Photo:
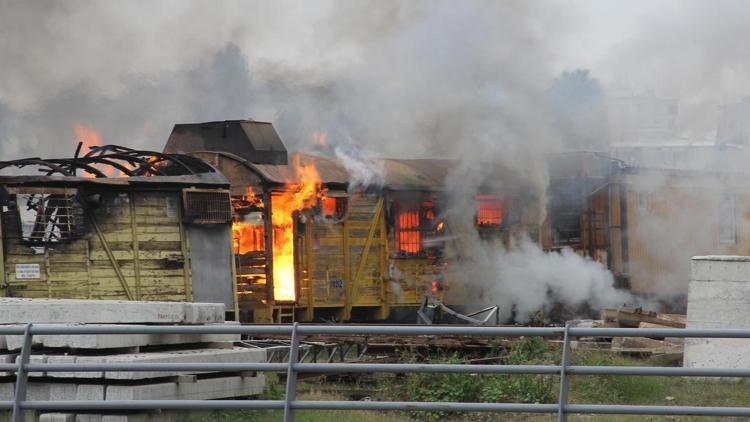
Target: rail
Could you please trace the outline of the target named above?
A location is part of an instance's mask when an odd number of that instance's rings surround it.
[[[16,372],[15,394],[12,401],[0,401],[0,409],[12,410],[14,422],[23,422],[26,410],[60,411],[69,410],[94,410],[109,411],[155,410],[284,409],[284,421],[294,421],[294,411],[303,409],[328,410],[384,410],[536,413],[557,414],[558,421],[565,421],[570,414],[673,415],[719,416],[750,416],[750,407],[722,407],[571,404],[567,403],[569,375],[584,375],[722,377],[750,378],[750,369],[613,366],[570,366],[570,343],[573,338],[586,337],[665,337],[688,338],[750,338],[750,330],[740,329],[631,329],[627,328],[527,327],[306,325],[287,325],[155,326],[57,326],[33,325],[0,327],[0,335],[23,335],[23,345],[16,364],[0,364],[0,372]],[[564,338],[561,365],[503,365],[348,363],[298,363],[300,338],[305,335],[446,335],[506,337],[532,336]],[[417,373],[546,374],[560,376],[558,403],[395,402],[391,401],[314,401],[297,399],[297,375],[301,373]],[[33,401],[26,400],[26,388],[30,371],[60,372],[143,371],[261,371],[286,373],[285,400],[140,400],[118,401],[111,400]],[[256,336],[267,334],[291,335],[288,363],[70,363],[61,364],[30,363],[33,335],[130,334],[242,334]]]

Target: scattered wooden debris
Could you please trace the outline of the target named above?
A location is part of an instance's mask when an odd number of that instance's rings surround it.
[[[604,326],[611,327],[639,328],[641,323],[646,323],[659,325],[670,328],[685,328],[686,324],[686,316],[677,314],[663,314],[645,310],[641,308],[636,308],[622,307],[618,309],[603,309],[600,314]]]
[[[641,356],[648,356],[661,361],[678,362],[682,359],[684,340],[680,338],[628,337],[618,337],[602,341],[593,342],[588,339],[579,339],[576,346],[580,349],[590,350],[595,349],[601,350],[602,346],[615,353],[629,354]],[[601,320],[592,320],[570,321],[577,327],[595,328],[597,327],[616,328],[668,329],[675,328],[684,328],[686,324],[686,316],[679,314],[670,314],[658,313],[638,308],[622,307],[618,309],[603,309],[600,314]]]

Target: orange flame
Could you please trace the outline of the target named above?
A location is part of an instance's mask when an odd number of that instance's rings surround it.
[[[303,209],[314,206],[324,193],[321,187],[321,179],[317,170],[314,165],[303,165],[297,156],[292,164],[299,181],[294,190],[275,193],[271,198],[273,234],[273,262],[274,300],[279,301],[296,301],[294,254],[294,213]]]
[[[75,133],[76,139],[75,143],[82,142],[83,144],[83,148],[82,153],[86,153],[89,148],[96,146],[102,146],[103,144],[101,138],[99,134],[92,126],[88,126],[79,124],[75,124],[73,128]]]
[[[262,221],[253,222],[239,221],[235,221],[232,226],[233,238],[235,242],[235,252],[241,255],[251,252],[265,250],[265,230]],[[248,189],[241,202],[258,206],[259,208],[263,205],[252,189]]]
[[[75,144],[82,142],[81,154],[85,154],[91,147],[103,145],[99,133],[91,126],[75,124],[73,128],[75,135]],[[91,178],[97,177],[95,175],[84,171],[83,176]]]
[[[477,225],[481,226],[492,225],[501,225],[503,221],[503,202],[498,199],[495,195],[477,195],[476,200],[478,201],[477,216]]]
[[[317,145],[323,148],[327,148],[328,144],[327,142],[327,138],[328,136],[326,132],[315,132],[314,135]]]
[[[400,252],[409,253],[419,253],[421,249],[421,233],[419,229],[419,211],[402,211],[398,214],[397,225],[398,223],[397,247]]]
[[[254,224],[240,221],[233,223],[232,228],[233,238],[235,241],[235,249],[238,254],[245,254],[249,252],[259,251],[263,251],[265,247],[264,230],[263,225]]]

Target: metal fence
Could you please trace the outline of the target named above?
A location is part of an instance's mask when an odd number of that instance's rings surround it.
[[[729,369],[621,366],[570,366],[570,343],[573,338],[586,337],[665,337],[688,338],[750,338],[750,330],[728,329],[649,329],[553,327],[544,328],[524,327],[412,326],[336,325],[295,325],[149,326],[56,326],[34,325],[0,327],[0,335],[24,335],[23,346],[16,364],[0,364],[0,371],[17,373],[14,401],[0,401],[0,409],[12,409],[14,422],[22,422],[25,410],[63,411],[67,410],[100,411],[164,410],[283,409],[285,421],[294,421],[294,411],[299,409],[489,412],[512,412],[556,414],[559,421],[565,421],[568,414],[679,415],[720,416],[750,416],[750,407],[643,406],[637,405],[568,404],[569,375],[614,375],[712,377],[750,377],[750,369]],[[35,371],[58,372],[146,371],[259,371],[286,373],[285,400],[226,400],[34,401],[25,400],[29,373]],[[328,335],[449,335],[503,337],[538,336],[564,338],[561,365],[504,365],[345,363],[299,363],[300,336],[317,334]],[[543,374],[560,376],[558,402],[546,404],[528,403],[395,402],[375,401],[314,401],[297,399],[297,375],[301,373],[387,373]],[[29,363],[33,335],[136,334],[243,334],[255,336],[287,334],[292,338],[288,363],[149,363],[69,363],[63,364]]]

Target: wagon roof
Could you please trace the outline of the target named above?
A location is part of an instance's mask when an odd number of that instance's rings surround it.
[[[455,161],[444,159],[378,159],[371,162],[372,172],[380,173],[380,179],[385,188],[393,190],[443,190],[444,180]],[[250,167],[256,170],[263,179],[271,183],[280,184],[297,183],[299,179],[294,163],[298,163],[304,166],[314,165],[319,173],[322,183],[326,185],[335,185],[348,186],[355,177],[352,172],[356,171],[353,166],[346,166],[337,158],[301,153],[290,155],[290,165],[277,165],[244,163]]]

